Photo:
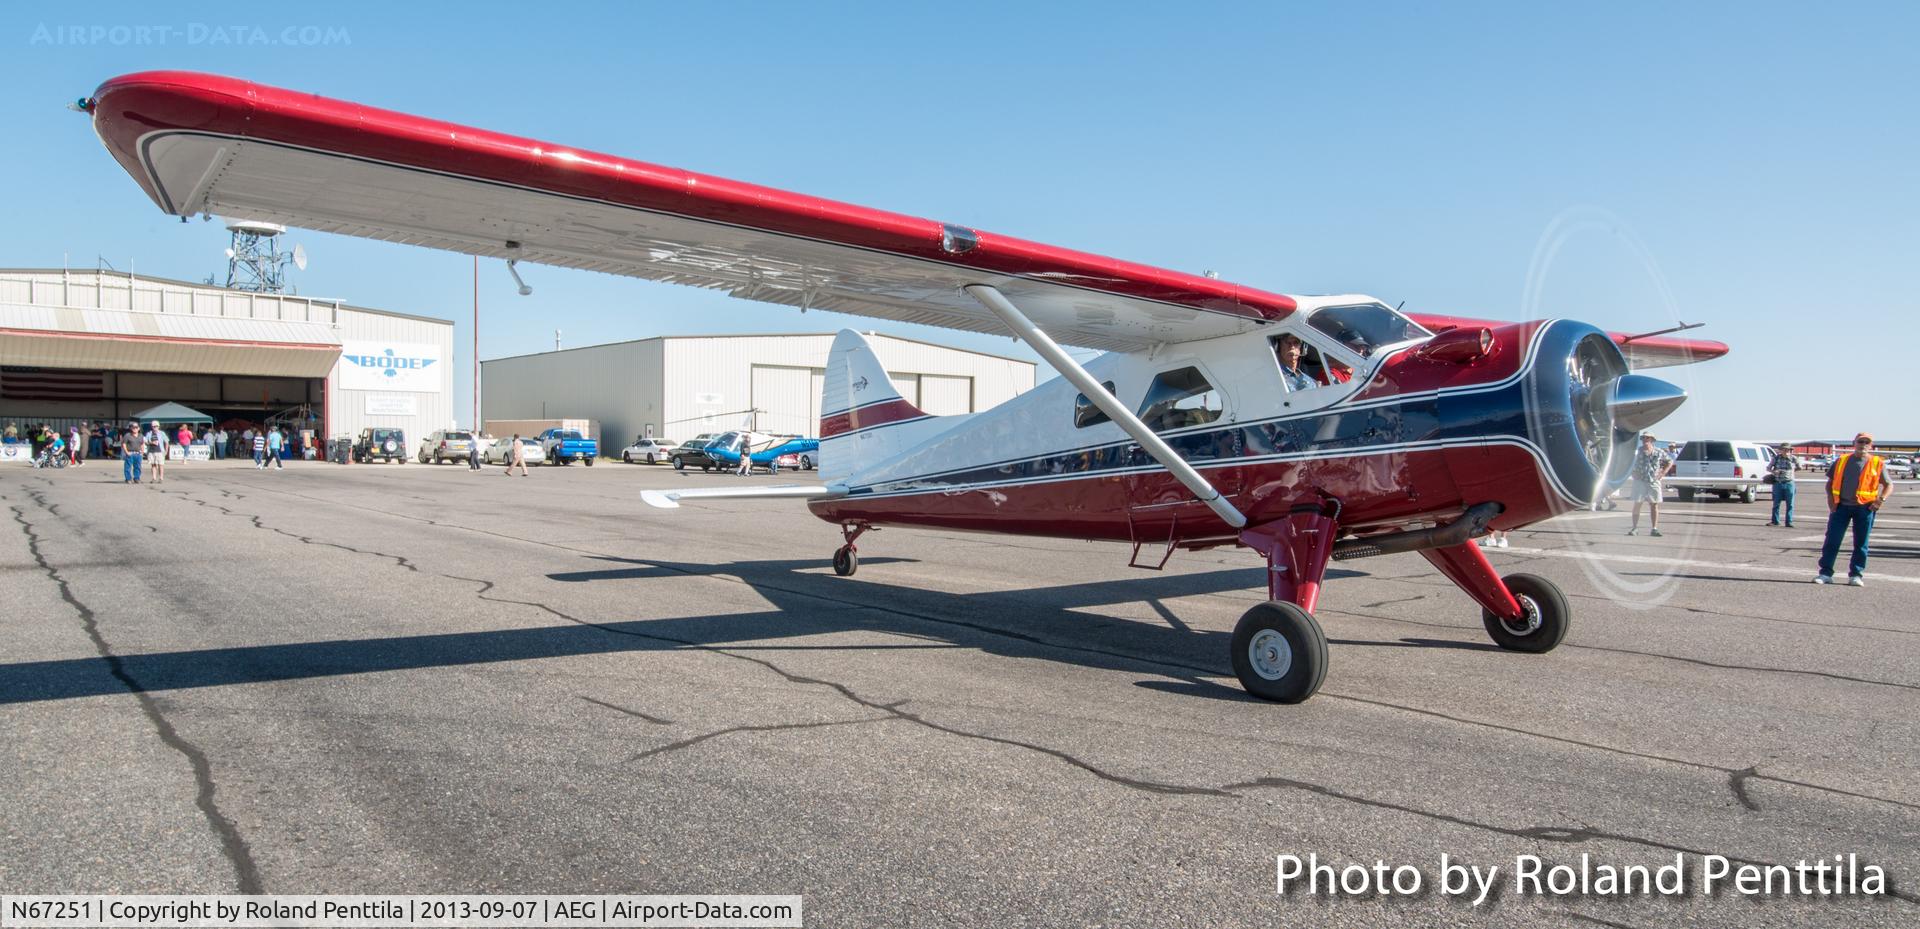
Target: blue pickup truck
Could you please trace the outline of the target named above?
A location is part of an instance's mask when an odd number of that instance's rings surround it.
[[[545,461],[550,465],[569,464],[574,460],[582,460],[591,467],[598,456],[597,442],[575,430],[554,428],[546,430],[537,437],[545,453]]]

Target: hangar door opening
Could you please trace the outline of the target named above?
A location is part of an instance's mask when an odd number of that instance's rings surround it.
[[[810,368],[754,365],[751,372],[751,405],[754,410],[754,430],[779,435],[813,436],[817,433],[819,418],[819,386],[823,373]]]

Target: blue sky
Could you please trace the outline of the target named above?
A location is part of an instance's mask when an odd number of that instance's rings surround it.
[[[99,146],[84,118],[61,107],[114,74],[161,67],[210,71],[1020,236],[1286,292],[1366,292],[1413,309],[1517,319],[1529,310],[1638,332],[1695,320],[1735,350],[1723,360],[1666,372],[1694,397],[1660,432],[1677,437],[1792,438],[1874,432],[1920,440],[1920,366],[1913,363],[1920,284],[1920,62],[1911,50],[1920,4],[1118,4],[667,3],[514,5],[179,5],[11,4],[0,18],[0,109],[11,129],[0,156],[8,222],[0,223],[0,267],[112,264],[150,275],[196,279],[223,268],[224,232],[163,217]],[[481,358],[550,348],[557,327],[568,346],[670,333],[829,330],[848,324],[1032,358],[1012,341],[754,304],[687,289],[554,268],[526,268],[536,295],[520,299],[499,263],[481,265]],[[300,232],[314,264],[296,279],[302,293],[457,320],[458,367],[468,369],[471,259],[412,248]]]

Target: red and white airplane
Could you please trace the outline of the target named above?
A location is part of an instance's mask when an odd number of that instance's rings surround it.
[[[1330,560],[1417,550],[1481,607],[1488,634],[1505,649],[1546,653],[1568,632],[1570,605],[1553,583],[1529,574],[1498,575],[1472,540],[1490,528],[1513,529],[1593,504],[1624,476],[1635,435],[1680,405],[1683,391],[1631,369],[1715,358],[1728,351],[1720,342],[1614,334],[1569,319],[1512,323],[1402,314],[1367,295],[1290,296],[915,218],[217,76],[155,71],[112,78],[81,104],[109,151],[167,214],[222,214],[492,257],[580,268],[715,289],[746,299],[1020,337],[1062,375],[987,412],[930,417],[901,397],[861,335],[845,330],[832,346],[824,380],[819,486],[648,491],[655,506],[701,497],[794,496],[844,532],[833,566],[843,576],[857,569],[856,538],[874,526],[917,526],[1131,542],[1135,553],[1244,545],[1268,560],[1270,598],[1240,619],[1231,643],[1232,666],[1248,692],[1285,703],[1307,699],[1323,682],[1327,643],[1312,613]],[[1107,351],[1084,367],[1060,348],[1063,344]]]

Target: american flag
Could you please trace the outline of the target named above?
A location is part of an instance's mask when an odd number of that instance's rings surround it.
[[[104,377],[101,371],[62,369],[47,369],[8,366],[0,368],[0,398],[11,400],[97,400],[104,398]]]

